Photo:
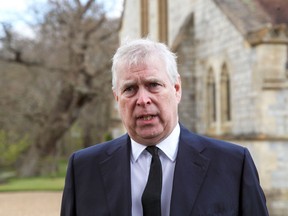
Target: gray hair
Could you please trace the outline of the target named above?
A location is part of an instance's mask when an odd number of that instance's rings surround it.
[[[176,62],[177,56],[169,50],[169,49],[165,44],[153,41],[149,39],[137,39],[124,44],[118,48],[113,58],[112,71],[112,89],[115,90],[117,81],[117,72],[121,66],[125,66],[125,65],[129,67],[144,63],[148,61],[153,59],[153,57],[157,57],[165,63],[166,67],[166,71],[169,77],[172,84],[175,84],[179,75],[177,68],[177,64]]]

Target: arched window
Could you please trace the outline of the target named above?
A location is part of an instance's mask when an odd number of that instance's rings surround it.
[[[288,78],[288,45],[286,48],[286,78]]]
[[[230,84],[230,79],[228,71],[226,65],[223,65],[221,73],[220,88],[221,107],[221,123],[223,123],[231,121],[231,101],[230,97],[231,93]]]
[[[216,88],[215,77],[212,69],[209,69],[208,73],[207,82],[207,113],[208,127],[210,127],[212,123],[216,122]]]
[[[149,0],[141,0],[141,37],[146,37],[149,33]]]

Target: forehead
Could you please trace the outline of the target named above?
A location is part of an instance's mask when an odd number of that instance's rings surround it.
[[[141,79],[139,78],[144,79],[149,77],[152,78],[156,78],[158,77],[164,79],[169,76],[168,75],[167,71],[166,73],[166,68],[164,63],[158,59],[156,60],[151,60],[144,63],[134,64],[131,65],[127,64],[123,64],[118,73],[118,80]]]

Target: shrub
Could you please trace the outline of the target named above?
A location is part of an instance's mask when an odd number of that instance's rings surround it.
[[[0,167],[5,168],[12,167],[17,161],[17,160],[24,151],[29,147],[30,143],[29,137],[26,135],[21,137],[16,135],[12,132],[8,132],[6,131],[0,130]]]

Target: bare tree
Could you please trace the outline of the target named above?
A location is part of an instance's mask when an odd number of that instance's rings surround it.
[[[51,1],[49,3],[49,8],[45,14],[42,21],[37,27],[38,33],[33,41],[26,41],[20,44],[9,26],[4,24],[5,36],[2,40],[3,50],[1,58],[7,61],[18,63],[34,69],[44,68],[48,73],[57,73],[59,78],[57,82],[57,87],[51,87],[50,91],[55,91],[55,98],[44,112],[35,113],[31,110],[25,114],[32,122],[36,122],[38,126],[35,136],[34,142],[27,151],[19,169],[20,176],[30,176],[39,174],[43,169],[47,170],[51,169],[51,164],[47,164],[47,154],[49,158],[56,153],[57,142],[62,138],[65,133],[77,119],[82,109],[95,98],[99,98],[107,93],[111,89],[110,60],[114,51],[117,47],[118,41],[119,20],[114,20],[108,19],[102,6],[98,4],[93,0],[89,0],[85,3],[79,0],[67,1]],[[97,103],[94,108],[97,109]]]

